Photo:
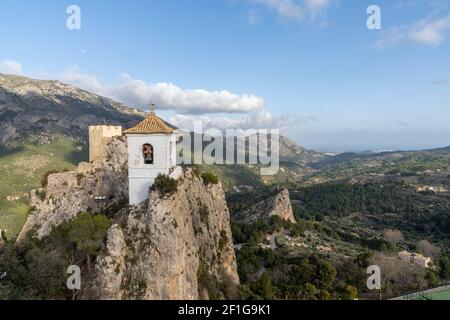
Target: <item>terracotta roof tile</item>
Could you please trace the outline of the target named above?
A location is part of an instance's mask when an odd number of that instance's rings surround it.
[[[124,131],[124,134],[172,134],[176,128],[170,125],[160,118],[152,111],[145,119],[134,127]]]

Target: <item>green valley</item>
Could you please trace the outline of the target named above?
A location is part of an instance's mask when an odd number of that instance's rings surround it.
[[[0,176],[2,177],[0,181],[0,228],[5,231],[7,237],[11,238],[17,235],[25,221],[27,213],[29,209],[29,192],[33,189],[41,188],[41,180],[47,171],[60,171],[74,168],[79,162],[87,160],[87,148],[83,143],[75,139],[60,137],[56,137],[51,141],[44,144],[37,144],[30,142],[24,143],[13,150],[1,149],[0,154]]]

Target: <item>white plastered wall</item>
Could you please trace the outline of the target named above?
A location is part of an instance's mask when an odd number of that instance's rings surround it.
[[[148,198],[148,191],[150,186],[153,185],[155,178],[160,174],[168,175],[170,171],[176,164],[176,134],[168,135],[160,134],[138,135],[134,134],[132,135],[127,135],[128,152],[129,186],[129,201],[130,205],[135,205],[140,203]],[[153,152],[154,164],[145,164],[142,151],[144,143],[153,145]]]

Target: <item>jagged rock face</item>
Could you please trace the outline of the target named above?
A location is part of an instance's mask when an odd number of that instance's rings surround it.
[[[96,265],[96,280],[90,292],[91,298],[108,299],[200,299],[234,297],[239,283],[230,227],[229,214],[221,184],[204,186],[203,181],[188,168],[179,182],[178,189],[173,195],[164,197],[157,191],[150,191],[149,201],[123,214],[118,225],[111,227],[104,252],[98,257]],[[223,292],[210,292],[205,287],[205,279],[211,279]]]
[[[276,195],[262,201],[254,205],[250,208],[244,211],[237,214],[237,220],[241,223],[252,223],[260,219],[269,220],[271,217],[276,216],[286,221],[289,221],[293,223],[296,223],[292,208],[289,192],[286,188]]]
[[[135,109],[128,108],[122,104],[63,83],[58,81],[35,80],[24,77],[0,74],[0,146],[12,147],[22,139],[34,137],[41,142],[57,134],[84,140],[87,138],[87,126],[95,124],[121,124],[125,126],[131,126],[140,120],[144,113]]]
[[[107,157],[101,161],[93,163],[80,163],[75,171],[52,174],[48,176],[48,183],[45,189],[31,191],[31,206],[34,210],[27,220],[18,237],[18,241],[22,241],[29,231],[33,231],[34,235],[41,238],[49,234],[53,228],[64,222],[69,220],[82,211],[99,212],[118,203],[128,201],[127,152],[126,140],[122,137],[112,139],[106,147]],[[103,200],[95,200],[98,196],[107,198]]]
[[[298,144],[284,136],[280,135],[280,144],[279,142],[280,151],[279,149],[280,157],[284,160],[288,160],[293,161],[301,165],[306,165],[310,163],[315,163],[319,161],[325,157],[325,155],[321,153],[306,149],[298,145]]]
[[[104,255],[98,259],[95,268],[95,273],[101,287],[97,289],[97,292],[101,292],[101,298],[108,299],[118,298],[120,297],[118,293],[122,292],[122,283],[124,275],[125,266],[125,259],[127,255],[125,237],[120,227],[116,224],[111,226],[108,232],[106,245],[104,251]]]

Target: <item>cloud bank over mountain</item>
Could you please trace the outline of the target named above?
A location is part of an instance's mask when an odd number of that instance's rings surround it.
[[[126,73],[119,74],[117,83],[107,84],[102,82],[96,76],[83,71],[77,66],[69,66],[62,71],[54,75],[45,74],[44,78],[57,79],[90,92],[116,100],[132,107],[136,107],[146,110],[150,103],[155,103],[158,109],[172,111],[176,113],[172,118],[173,123],[184,128],[191,128],[194,121],[202,121],[205,129],[213,127],[221,130],[229,128],[241,129],[254,128],[274,128],[278,129],[287,128],[296,124],[312,121],[309,117],[304,119],[294,114],[283,114],[276,116],[267,110],[263,98],[252,94],[238,94],[225,90],[212,91],[204,89],[184,89],[172,83],[166,82],[149,83],[143,80],[137,79]],[[0,72],[12,74],[24,74],[24,69],[19,62],[9,60],[0,62]],[[28,76],[42,79],[42,75],[27,74]]]
[[[93,75],[88,74],[84,72],[77,66],[70,66],[57,77],[65,82],[72,84],[86,90],[94,92],[114,99],[129,105],[143,107],[151,102],[157,104],[159,109],[170,110],[185,114],[222,113],[243,113],[264,109],[264,102],[263,98],[250,94],[238,94],[225,90],[211,91],[204,89],[184,89],[172,83],[166,82],[149,83],[143,80],[137,79],[126,73],[120,73],[118,82],[114,84],[103,84]]]

